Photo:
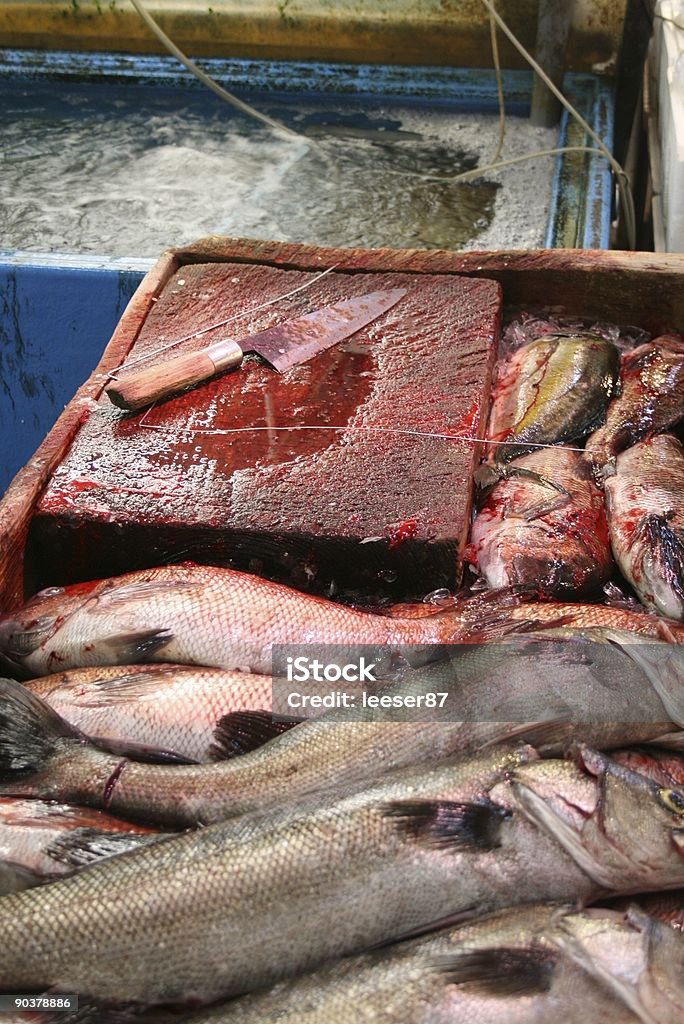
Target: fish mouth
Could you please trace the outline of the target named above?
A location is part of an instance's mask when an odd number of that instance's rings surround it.
[[[525,815],[535,824],[551,835],[585,873],[604,889],[613,889],[615,881],[614,873],[601,864],[583,844],[582,826],[591,815],[585,813],[584,809],[561,797],[556,796],[552,806],[548,799],[540,795],[527,785],[513,782],[513,791]]]

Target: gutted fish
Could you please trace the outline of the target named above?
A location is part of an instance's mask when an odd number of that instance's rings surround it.
[[[27,681],[26,687],[43,698],[58,714],[87,735],[96,745],[137,759],[172,760],[204,763],[241,753],[271,738],[289,724],[272,720],[272,685],[269,676],[207,668],[196,668],[173,665],[133,665],[77,669]]]
[[[0,657],[28,675],[38,676],[75,667],[151,661],[201,665],[270,674],[273,644],[334,644],[344,662],[358,656],[359,646],[377,647],[377,663],[381,666],[397,652],[409,658],[430,658],[435,645],[460,642],[487,636],[487,622],[473,622],[459,605],[426,619],[390,617],[358,611],[248,574],[228,569],[187,563],[126,574],[119,577],[70,586],[48,588],[19,609],[0,616]]]
[[[603,420],[608,402],[614,391],[618,376],[618,353],[609,341],[593,335],[553,335],[549,334],[528,343],[499,365],[487,435],[492,444],[491,458],[498,462],[505,462],[545,444],[569,443],[595,430]]]
[[[491,587],[502,587],[514,584],[534,584],[542,594],[559,598],[591,594],[610,578],[613,566],[602,491],[596,486],[590,464],[581,453],[561,447],[552,447],[531,453],[509,464],[505,478],[496,484],[487,496],[472,525],[466,556]]]
[[[610,536],[614,555],[622,572],[647,608],[677,620],[684,619],[684,448],[672,435],[662,434],[640,443],[617,456],[615,473],[605,480],[606,503]]]
[[[360,793],[204,828],[127,853],[48,886],[10,895],[0,900],[0,933],[4,949],[0,962],[0,990],[29,991],[51,988],[108,1000],[124,999],[147,1004],[183,1001],[205,1002],[249,991],[316,967],[334,957],[357,952],[475,909],[486,911],[540,899],[585,900],[597,894],[597,886],[546,830],[537,828],[517,808],[506,777],[536,755],[528,748],[517,751],[497,751],[443,768],[393,776]],[[684,880],[684,867],[668,875],[673,885]],[[624,885],[631,885],[634,873],[626,873]],[[487,795],[496,790],[501,798],[495,802]]]
[[[157,838],[161,834],[143,826],[137,826],[97,810],[44,801],[0,797],[0,894],[24,888],[71,873],[98,860],[132,849]]]
[[[684,416],[684,340],[681,336],[665,335],[638,347],[622,356],[620,364],[620,391],[607,408],[606,421],[587,441],[586,448],[597,465],[603,466],[621,452],[639,442],[665,430]]]

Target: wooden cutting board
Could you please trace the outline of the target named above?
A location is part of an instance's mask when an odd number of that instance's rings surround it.
[[[501,311],[500,287],[496,282],[449,275],[334,271],[324,276],[258,264],[207,262],[182,266],[171,276],[144,323],[129,358],[133,359],[232,315],[238,319],[155,357],[158,361],[205,346],[227,336],[238,337],[342,299],[381,288],[406,287],[409,293],[392,309],[351,338],[281,376],[257,359],[143,413],[125,415],[102,396],[50,481],[33,517],[30,546],[37,585],[64,583],[184,559],[235,566],[321,593],[405,599],[460,582],[462,552],[468,530],[477,446],[470,438],[483,435]],[[257,305],[293,293],[260,310]]]

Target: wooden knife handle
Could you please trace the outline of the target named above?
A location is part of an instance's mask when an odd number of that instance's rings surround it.
[[[193,386],[242,361],[243,351],[236,342],[226,341],[187,355],[182,355],[155,366],[128,374],[105,389],[110,400],[118,407],[128,411],[134,411]]]

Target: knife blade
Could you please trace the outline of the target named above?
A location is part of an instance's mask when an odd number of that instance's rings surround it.
[[[246,353],[256,353],[277,371],[282,372],[306,361],[355,333],[395,305],[406,293],[407,289],[396,288],[377,291],[343,300],[237,340],[227,339],[190,354],[178,356],[161,364],[128,374],[106,388],[107,395],[115,405],[127,411],[133,411],[192,387],[228,369],[240,365]]]

